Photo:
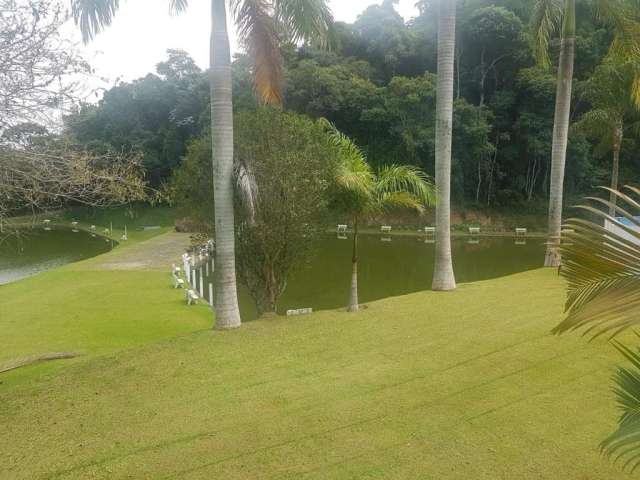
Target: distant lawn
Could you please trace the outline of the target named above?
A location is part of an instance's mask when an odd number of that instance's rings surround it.
[[[186,310],[182,291],[172,290],[169,273],[120,271],[78,271],[70,269],[59,269],[32,277],[13,284],[0,286],[0,329],[2,341],[0,352],[0,365],[12,359],[45,353],[71,351],[89,355],[104,354],[211,327],[213,319],[209,309],[203,306]],[[23,375],[18,371],[3,376],[10,377]]]
[[[463,286],[453,293],[419,293],[374,303],[357,315],[333,310],[299,318],[282,318],[253,322],[232,333],[209,331],[207,308],[185,308],[160,274],[117,272],[53,272],[0,290],[3,358],[35,351],[83,348],[100,356],[61,361],[55,369],[28,367],[0,377],[0,479],[325,479],[596,480],[629,478],[598,455],[597,444],[615,426],[616,412],[609,384],[610,371],[619,358],[606,343],[590,344],[574,336],[555,338],[548,333],[561,316],[563,285],[552,270],[541,270]],[[176,338],[150,343],[168,335]]]
[[[129,241],[121,245],[124,246],[146,240],[162,233],[173,230],[177,214],[174,208],[163,206],[152,207],[144,204],[120,207],[98,209],[93,209],[86,207],[78,207],[66,210],[62,216],[64,222],[78,221],[86,228],[92,225],[96,225],[98,232],[102,233],[105,228],[113,228],[113,239],[118,240],[123,236],[126,225]],[[146,227],[153,227],[153,229],[143,229]],[[159,227],[157,231],[155,227]]]

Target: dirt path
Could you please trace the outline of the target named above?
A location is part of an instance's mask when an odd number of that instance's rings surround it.
[[[190,245],[190,235],[184,233],[170,232],[140,243],[114,250],[112,254],[104,255],[102,259],[91,265],[91,268],[110,270],[170,270],[172,264],[179,264],[182,255]]]

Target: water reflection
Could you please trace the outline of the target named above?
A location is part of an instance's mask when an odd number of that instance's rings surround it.
[[[359,239],[359,282],[361,303],[430,289],[432,281],[435,245],[432,237],[376,235],[361,235]],[[344,234],[334,234],[321,242],[316,256],[293,272],[278,307],[280,314],[290,309],[311,307],[315,310],[339,308],[346,305],[348,299],[351,269],[351,233],[345,242]],[[541,267],[544,259],[544,245],[542,240],[526,240],[510,238],[467,237],[452,240],[452,250],[456,279],[460,283],[491,279]],[[240,288],[241,311],[245,319],[255,318],[255,309],[246,289]],[[204,279],[205,286],[214,280],[210,275]]]
[[[14,281],[53,268],[69,263],[92,257],[110,250],[113,246],[112,241],[90,235],[86,232],[67,229],[53,228],[47,225],[43,228],[24,230],[15,235],[7,236],[0,244],[0,285]]]

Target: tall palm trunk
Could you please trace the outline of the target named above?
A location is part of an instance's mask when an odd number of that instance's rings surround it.
[[[451,170],[452,130],[453,106],[454,72],[455,42],[456,0],[440,0],[439,8],[438,33],[438,67],[436,121],[435,164],[437,196],[436,215],[436,238],[434,276],[432,286],[433,290],[445,291],[456,289],[456,283],[452,263],[450,221],[450,192]]]
[[[356,312],[359,310],[358,287],[358,219],[354,218],[354,232],[352,252],[352,273],[349,304],[348,309],[349,312]]]
[[[227,29],[227,22],[225,0],[212,0],[211,6],[212,22],[212,29],[210,51],[210,81],[213,169],[214,175],[215,231],[216,243],[215,264],[216,268],[215,289],[216,329],[227,329],[239,327],[241,323],[237,295],[235,263],[235,242],[233,192],[233,154],[234,144],[232,98],[232,82],[229,39]]]
[[[619,175],[619,165],[621,146],[623,138],[623,126],[621,121],[614,132],[613,153],[612,175],[611,180],[611,190],[618,191]],[[617,195],[613,191],[610,195],[610,202],[612,205],[610,206],[609,215],[615,218],[616,214],[616,209]]]
[[[550,188],[548,230],[548,239],[545,266],[550,267],[557,267],[560,263],[560,257],[558,249],[560,242],[563,208],[563,190],[570,118],[575,49],[575,0],[565,0],[565,9],[558,75],[556,102],[554,123]]]

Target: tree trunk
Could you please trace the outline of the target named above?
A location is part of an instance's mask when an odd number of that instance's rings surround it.
[[[490,159],[488,170],[487,193],[487,205],[489,206],[491,203],[493,187],[493,181],[495,168],[497,164],[497,159],[499,151],[500,139],[500,132],[497,132],[496,135],[495,148],[493,156]]]
[[[613,162],[612,167],[611,188],[613,190],[618,190],[619,185],[619,163],[621,147],[623,136],[623,125],[619,124],[616,128],[614,135],[613,152]],[[616,207],[617,197],[614,193],[610,193],[610,201],[612,204],[609,211],[609,216],[616,217]]]
[[[277,316],[277,300],[271,295],[267,293],[262,296],[256,301],[256,306],[257,314],[259,318],[268,318]]]
[[[485,82],[487,74],[487,71],[485,67],[485,48],[483,47],[481,52],[480,73],[480,79],[479,83],[480,97],[479,106],[482,107],[484,106],[485,98]]]
[[[556,267],[560,265],[560,255],[558,249],[560,242],[563,208],[563,189],[570,117],[575,48],[575,0],[566,0],[562,40],[561,45],[553,136],[552,161],[550,176],[550,189],[549,208],[548,239],[545,266],[550,267]]]
[[[479,204],[480,194],[482,181],[481,166],[481,161],[479,158],[478,162],[478,166],[477,170],[478,176],[478,180],[476,190],[476,204]]]
[[[438,67],[436,121],[435,156],[435,166],[437,195],[436,216],[436,240],[434,274],[432,286],[433,290],[440,291],[452,290],[456,288],[456,283],[452,264],[450,214],[450,197],[453,103],[456,6],[456,0],[440,0],[439,7],[438,34]]]
[[[210,79],[213,171],[214,175],[215,229],[216,248],[215,253],[216,277],[216,287],[215,304],[216,316],[215,329],[238,328],[241,324],[237,295],[235,260],[235,246],[233,188],[233,153],[234,144],[232,98],[232,81],[229,40],[227,24],[225,0],[212,0],[211,7],[212,19],[212,29],[210,51]]]
[[[357,217],[354,221],[354,235],[353,240],[352,263],[352,273],[349,304],[348,311],[351,312],[356,312],[359,310],[358,289],[358,274],[357,270],[358,258],[358,221]]]
[[[455,75],[456,77],[456,99],[460,100],[461,96],[461,60],[463,53],[462,43],[459,38],[456,45]]]

